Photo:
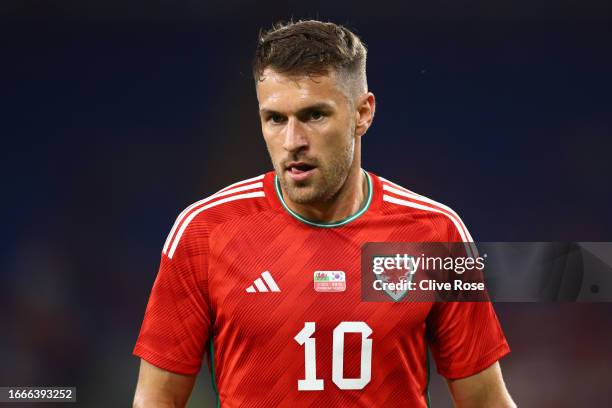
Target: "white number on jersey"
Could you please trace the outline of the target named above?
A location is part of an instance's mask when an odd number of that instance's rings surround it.
[[[372,340],[368,338],[372,333],[372,329],[364,322],[342,322],[333,330],[332,379],[339,389],[348,390],[352,390],[363,389],[371,380],[372,348]],[[305,391],[324,390],[323,379],[316,379],[316,354],[315,339],[311,337],[315,331],[315,322],[306,322],[303,329],[293,338],[301,345],[305,345],[305,379],[298,381],[298,390]],[[362,346],[361,350],[360,377],[347,379],[343,376],[344,358],[344,345],[345,333],[361,333]]]
[[[293,338],[301,345],[305,345],[305,380],[298,380],[298,390],[303,391],[320,390],[324,390],[323,379],[316,379],[316,358],[315,339],[310,337],[315,331],[315,322],[306,322],[303,329]]]

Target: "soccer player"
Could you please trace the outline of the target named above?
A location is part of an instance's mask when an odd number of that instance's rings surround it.
[[[514,407],[504,384],[498,360],[510,351],[490,302],[362,302],[360,296],[360,247],[367,242],[466,242],[473,241],[458,215],[447,207],[361,169],[361,140],[374,119],[375,100],[366,83],[366,50],[359,38],[345,27],[317,21],[303,21],[276,26],[260,36],[253,66],[262,132],[275,170],[231,185],[188,207],[179,215],[163,247],[159,272],[153,287],[134,354],[142,358],[134,407],[180,407],[186,404],[204,356],[207,356],[221,407],[426,407],[428,403],[429,364],[427,349],[431,348],[439,373],[446,378],[456,407]],[[316,277],[333,276],[337,285],[316,287]]]

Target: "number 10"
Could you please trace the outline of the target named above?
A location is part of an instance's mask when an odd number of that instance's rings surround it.
[[[341,322],[333,331],[332,379],[340,389],[347,390],[352,390],[363,389],[371,380],[372,340],[367,337],[372,334],[372,329],[364,322]],[[315,322],[305,322],[304,327],[294,338],[298,344],[305,345],[305,379],[298,381],[298,390],[305,391],[324,390],[323,379],[316,379],[316,358],[315,339],[310,337],[315,333]],[[361,370],[359,378],[352,378],[348,379],[344,378],[343,370],[344,358],[344,343],[345,333],[361,333],[362,346],[361,349]]]

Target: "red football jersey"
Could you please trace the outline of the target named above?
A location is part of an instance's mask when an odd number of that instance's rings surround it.
[[[470,376],[489,366],[510,351],[491,303],[368,302],[361,301],[360,247],[367,242],[444,242],[473,241],[456,213],[444,206],[368,172],[368,198],[358,213],[342,221],[331,224],[319,224],[303,219],[285,205],[274,172],[232,185],[186,208],[178,217],[164,245],[159,272],[152,291],[134,354],[156,366],[179,374],[196,374],[207,352],[221,407],[377,407],[398,406],[427,407],[429,369],[427,346],[431,349],[441,376],[452,379]],[[315,271],[342,271],[343,291],[317,291],[312,283]]]

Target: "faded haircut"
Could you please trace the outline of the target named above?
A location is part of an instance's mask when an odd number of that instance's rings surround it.
[[[253,64],[253,75],[256,83],[262,80],[262,74],[266,68],[270,68],[279,73],[292,77],[307,76],[312,77],[335,74],[337,82],[345,93],[350,102],[354,102],[356,98],[367,91],[366,66],[367,49],[358,36],[345,27],[329,22],[324,22],[313,20],[302,21],[276,24],[268,31],[261,31],[259,36]]]

